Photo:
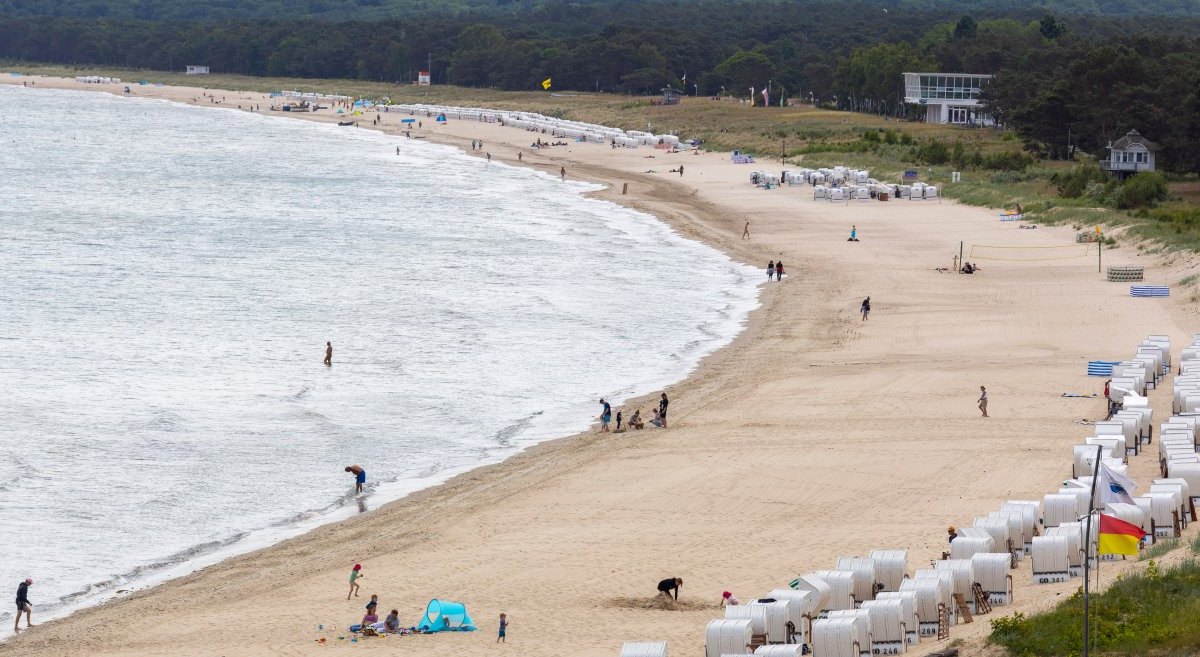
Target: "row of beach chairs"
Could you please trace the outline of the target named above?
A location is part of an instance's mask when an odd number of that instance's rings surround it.
[[[833,569],[810,572],[747,603],[725,608],[725,617],[710,621],[705,633],[705,657],[796,657],[807,654],[817,657],[864,657],[905,653],[926,638],[948,639],[950,628],[1013,602],[1013,570],[1028,558],[1034,584],[1068,581],[1083,574],[1085,520],[1090,504],[1091,477],[1097,452],[1109,468],[1125,474],[1129,456],[1137,456],[1153,439],[1153,412],[1144,393],[1158,385],[1171,367],[1170,338],[1154,334],[1138,345],[1133,358],[1115,364],[1111,386],[1114,409],[1108,419],[1092,424],[1094,433],[1074,448],[1071,478],[1041,500],[1010,500],[958,531],[942,558],[909,574],[907,549],[874,550],[866,556],[839,557]],[[1200,415],[1174,415],[1160,428],[1159,455],[1162,474],[1134,504],[1107,504],[1105,512],[1143,528],[1150,536],[1177,537],[1187,521],[1195,519],[1193,490],[1200,496],[1200,459],[1195,438]],[[1180,374],[1175,383],[1177,404],[1200,394],[1200,337],[1199,333],[1180,361]],[[621,657],[666,657],[666,643],[626,643]],[[1099,523],[1093,523],[1091,539],[1095,541]]]

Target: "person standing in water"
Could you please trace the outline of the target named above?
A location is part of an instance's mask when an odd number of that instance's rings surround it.
[[[333,351],[332,347],[331,342],[327,341],[327,344],[324,361],[323,360],[324,365],[328,366],[332,366],[332,357]]]
[[[565,166],[561,167],[560,168],[560,177],[562,181],[565,181],[565,174],[566,176]]]
[[[355,490],[356,494],[361,494],[366,480],[366,471],[359,465],[352,465],[345,468],[345,472],[353,473],[355,475],[356,483]]]

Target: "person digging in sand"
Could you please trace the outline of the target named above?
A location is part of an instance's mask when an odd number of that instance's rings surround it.
[[[657,588],[659,595],[664,595],[671,599],[673,593],[673,600],[678,601],[678,591],[684,581],[680,578],[676,577],[662,580],[658,583]]]

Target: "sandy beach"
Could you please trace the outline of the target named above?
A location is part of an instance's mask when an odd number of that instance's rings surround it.
[[[493,160],[607,184],[596,196],[653,213],[682,233],[760,267],[782,258],[788,276],[767,284],[743,334],[670,390],[670,429],[565,437],[362,515],[32,629],[0,645],[0,654],[31,656],[102,655],[318,655],[330,651],[489,654],[616,656],[625,640],[667,640],[672,654],[699,654],[723,589],[751,599],[812,570],[833,568],[836,558],[882,549],[909,549],[909,572],[941,556],[947,524],[965,525],[1010,499],[1038,500],[1069,476],[1071,447],[1091,432],[1079,419],[1103,419],[1104,398],[1063,398],[1061,393],[1101,393],[1104,379],[1086,377],[1086,361],[1124,359],[1148,333],[1169,334],[1177,351],[1200,325],[1200,311],[1181,294],[1167,299],[1130,299],[1127,285],[1105,282],[1094,257],[1036,261],[979,260],[983,271],[971,276],[940,272],[964,244],[1043,248],[1075,242],[1070,226],[1023,230],[989,210],[944,201],[832,202],[813,200],[810,186],[759,189],[749,184],[750,171],[782,169],[780,163],[732,164],[728,153],[680,153],[585,144],[530,150],[535,134],[490,123],[424,121],[412,136],[462,147],[481,139]],[[375,639],[350,645],[345,627],[357,621],[370,594],[414,624],[431,597],[465,602],[480,632]],[[1143,264],[1149,283],[1168,285],[1197,270],[1195,257],[1144,255],[1127,244],[1104,253],[1104,264]],[[1016,603],[993,614],[1037,610],[1074,591],[1080,582],[1033,586],[1027,560],[1014,574]],[[121,93],[122,85],[81,84],[67,79],[13,77],[2,83]],[[676,576],[684,579],[678,610],[654,609],[655,583]],[[200,89],[135,85],[135,95],[192,103]],[[230,107],[271,104],[264,94],[208,90]],[[1157,469],[1151,451],[1129,460],[1134,479],[1147,487]],[[980,645],[988,622],[952,627],[951,637]],[[362,597],[346,600],[347,576],[353,563],[363,563]],[[1156,423],[1166,418],[1170,386],[1152,392]],[[981,418],[975,404],[981,384],[988,386],[991,418]],[[508,644],[494,643],[499,612],[510,617]],[[380,128],[403,139],[399,113],[389,113]],[[334,113],[272,114],[300,120],[338,121]],[[867,322],[859,316],[859,303],[869,294],[873,310]],[[345,130],[372,129],[370,112]],[[651,398],[624,404],[649,414]],[[927,639],[914,655],[946,646]],[[1106,580],[1130,564],[1104,565]],[[649,302],[645,313],[629,322],[654,322]],[[853,223],[861,241],[846,241]],[[747,220],[752,237],[740,239]]]

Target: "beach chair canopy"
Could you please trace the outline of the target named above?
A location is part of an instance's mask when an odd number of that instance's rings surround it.
[[[418,630],[429,632],[456,631],[472,631],[476,629],[464,605],[458,602],[442,601],[434,598],[429,603],[422,619],[417,625]]]

